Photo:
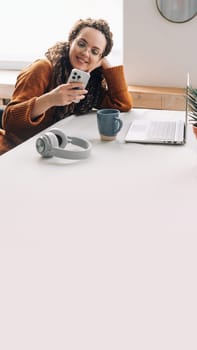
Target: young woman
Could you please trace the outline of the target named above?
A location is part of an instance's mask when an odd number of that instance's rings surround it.
[[[112,67],[106,58],[111,51],[113,44],[112,34],[108,24],[105,20],[101,19],[97,20],[89,18],[77,21],[71,30],[68,37],[68,41],[58,43],[47,51],[44,59],[39,59],[19,73],[11,101],[6,107],[3,116],[2,125],[8,138],[16,145],[31,137],[61,119],[73,114],[80,115],[88,112],[93,108],[115,108],[121,111],[127,111],[132,108],[132,98],[128,91],[128,87],[125,79],[123,65]],[[85,89],[81,83],[66,83],[73,67],[90,73],[90,79]],[[80,90],[73,89],[73,87],[80,87]]]

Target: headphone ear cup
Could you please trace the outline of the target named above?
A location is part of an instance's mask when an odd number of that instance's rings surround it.
[[[59,129],[55,128],[53,129],[51,129],[50,132],[51,134],[52,132],[55,136],[56,134],[56,136],[58,140],[58,146],[61,148],[65,148],[65,146],[66,146],[68,142],[67,137],[64,133],[64,132]]]
[[[37,150],[43,157],[48,158],[52,157],[53,155],[53,148],[57,148],[59,145],[58,139],[57,138],[55,134],[54,136],[54,133],[49,132],[47,133],[37,139],[36,144],[36,148]]]

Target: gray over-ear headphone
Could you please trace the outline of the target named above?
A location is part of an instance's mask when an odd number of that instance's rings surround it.
[[[87,140],[82,138],[66,136],[61,130],[53,128],[48,132],[47,132],[41,136],[36,140],[36,148],[38,152],[39,153],[45,158],[49,158],[54,156],[67,159],[84,159],[89,157],[90,153],[92,147],[90,142]],[[64,149],[65,147],[68,143],[70,143],[74,145],[76,145],[82,148],[82,150],[68,150]]]

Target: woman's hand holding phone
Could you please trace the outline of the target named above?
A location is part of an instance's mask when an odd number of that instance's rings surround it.
[[[90,75],[88,72],[82,71],[78,69],[74,68],[72,70],[67,82],[72,84],[72,89],[74,90],[78,90],[78,93],[74,101],[72,101],[76,103],[80,102],[80,100],[84,98],[83,94],[81,94],[83,90],[87,85]],[[80,93],[79,95],[79,91],[80,89]],[[85,91],[87,91],[86,89]]]
[[[61,106],[68,105],[73,102],[77,103],[81,101],[80,100],[84,99],[88,91],[83,88],[83,84],[81,83],[75,82],[77,83],[70,83],[62,84],[57,87],[49,93],[51,96],[53,106]]]

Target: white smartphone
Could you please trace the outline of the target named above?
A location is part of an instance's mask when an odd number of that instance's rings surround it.
[[[74,68],[74,70],[73,68],[67,82],[82,82],[84,84],[84,88],[85,88],[87,84],[90,77],[90,74],[87,72]],[[78,88],[73,88],[76,89],[80,89]]]

